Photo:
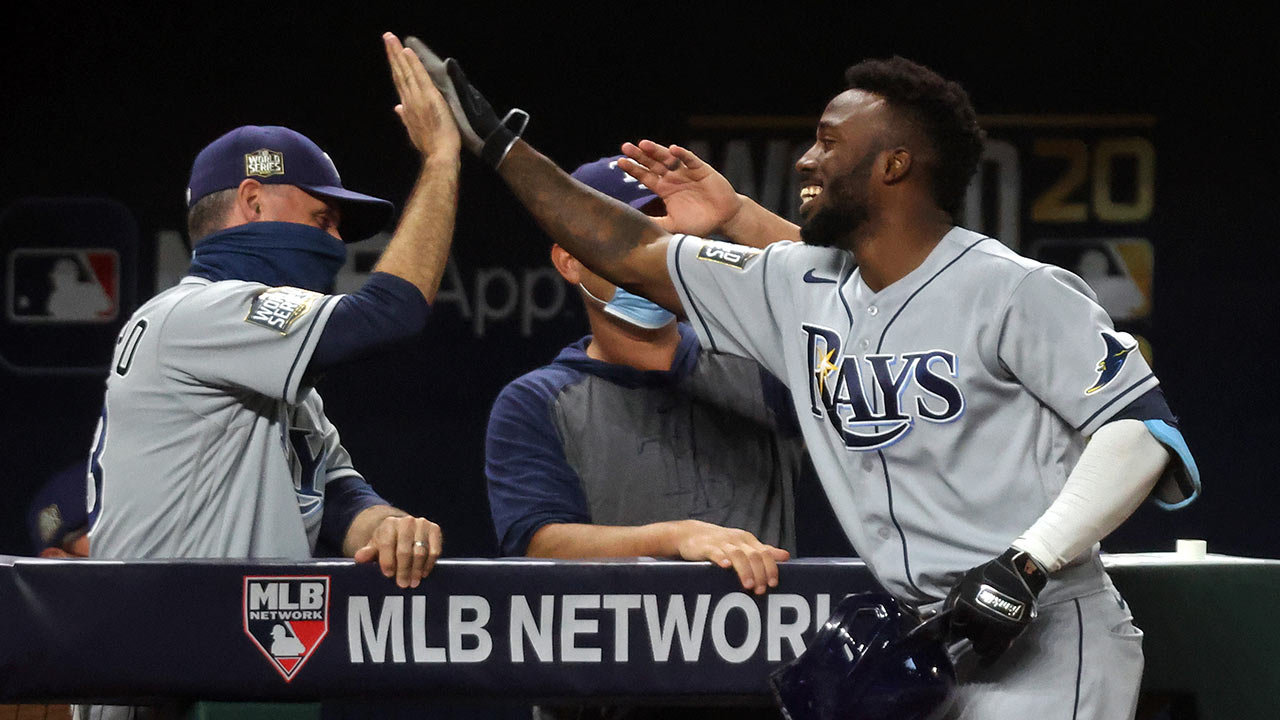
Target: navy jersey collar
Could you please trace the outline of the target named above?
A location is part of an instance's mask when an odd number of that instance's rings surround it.
[[[609,380],[624,387],[671,387],[677,385],[690,375],[697,361],[700,350],[696,335],[690,326],[682,322],[677,325],[680,338],[670,371],[640,370],[629,366],[605,362],[589,357],[585,351],[593,336],[588,335],[563,349],[554,361],[554,363]]]

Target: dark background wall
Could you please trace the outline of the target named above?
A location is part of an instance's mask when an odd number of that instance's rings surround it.
[[[1277,235],[1275,26],[1219,3],[1211,13],[1174,12],[1164,5],[1116,8],[987,6],[943,10],[910,1],[890,8],[814,3],[747,11],[734,4],[704,4],[696,11],[648,5],[617,9],[423,3],[392,9],[374,3],[321,5],[164,4],[115,10],[54,3],[8,15],[0,51],[0,209],[26,197],[110,197],[132,212],[140,240],[134,285],[139,301],[153,292],[155,234],[184,227],[183,191],[192,156],[215,136],[241,124],[284,124],[308,134],[333,156],[348,186],[401,202],[414,178],[416,159],[391,108],[395,102],[378,35],[384,30],[420,35],[443,54],[460,57],[476,84],[499,106],[520,105],[533,115],[527,138],[566,168],[614,152],[620,141],[644,137],[679,142],[731,135],[690,120],[702,116],[800,116],[812,122],[840,85],[843,68],[859,59],[898,53],[929,65],[969,88],[980,114],[993,115],[1128,114],[1154,119],[1139,131],[1155,146],[1155,211],[1138,229],[1155,249],[1154,311],[1142,331],[1155,349],[1155,365],[1204,474],[1205,492],[1198,504],[1173,515],[1145,507],[1105,544],[1111,550],[1172,549],[1174,537],[1207,537],[1211,552],[1280,555],[1272,447],[1279,428],[1274,387]],[[454,246],[456,277],[471,303],[442,303],[420,343],[329,376],[319,387],[357,465],[396,503],[441,522],[450,556],[494,554],[482,476],[483,432],[489,404],[505,382],[549,359],[584,328],[572,296],[562,312],[523,331],[516,315],[480,326],[475,319],[477,282],[509,267],[516,285],[546,263],[547,242],[501,184],[469,158],[464,163],[459,223]],[[87,453],[106,375],[19,374],[0,369],[0,475],[8,502],[0,506],[0,552],[27,552],[23,513],[33,492],[49,473]],[[83,334],[66,342],[66,353],[87,353],[105,366],[111,343]],[[20,329],[6,323],[0,353],[24,342]],[[810,132],[782,122],[777,132],[800,143]],[[489,305],[507,302],[503,283],[489,283]],[[1060,234],[1118,232],[1085,223]],[[535,302],[555,291],[544,281]],[[817,521],[814,538],[831,528]]]

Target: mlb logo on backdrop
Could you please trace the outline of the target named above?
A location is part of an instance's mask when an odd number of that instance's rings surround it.
[[[243,598],[244,631],[285,680],[291,681],[327,634],[329,605],[329,576],[245,576]]]
[[[18,248],[9,253],[6,306],[8,319],[13,322],[35,324],[62,323],[111,323],[119,315],[120,261],[118,252],[112,249],[56,248]]]

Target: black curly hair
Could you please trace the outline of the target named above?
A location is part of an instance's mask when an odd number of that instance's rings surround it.
[[[980,162],[985,134],[978,124],[976,114],[967,92],[957,83],[947,80],[928,68],[901,57],[865,60],[847,68],[845,75],[847,88],[867,91],[885,98],[894,113],[921,132],[932,144],[937,156],[937,166],[933,179],[933,194],[935,203],[956,218],[962,206],[966,189]]]

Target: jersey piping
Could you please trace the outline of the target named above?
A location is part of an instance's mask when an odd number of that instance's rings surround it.
[[[837,291],[837,295],[840,299],[848,317],[851,327],[854,321],[852,311],[844,292],[845,285],[852,277],[855,268],[849,267],[848,271],[840,281]]]
[[[1083,640],[1084,638],[1082,613],[1079,599],[1075,598],[1073,601],[1076,610],[1077,628],[1078,632],[1077,653],[1077,667],[1073,709],[1072,720],[1076,720],[1079,710],[1083,665]]]
[[[1083,429],[1087,427],[1101,414],[1118,401],[1127,397],[1136,389],[1154,378],[1154,372],[1149,374],[1132,384],[1101,407],[1086,419],[1082,424],[1074,429],[1078,432],[1083,432]]]
[[[878,353],[882,350],[885,337],[893,324],[913,299],[938,277],[968,253],[973,248],[991,238],[983,237],[969,245],[954,258],[941,268],[910,295],[902,304],[887,324],[882,332],[876,351]]]
[[[882,451],[877,451],[884,473],[889,515],[899,536],[902,547],[904,568],[906,580],[915,591],[928,601],[938,600],[922,590],[915,582],[911,572],[908,545],[904,530],[897,518],[893,500],[892,481],[886,460]],[[882,332],[876,348],[877,353],[881,352],[888,331],[914,298],[944,272],[950,268],[976,246],[990,238],[984,237],[972,243],[936,272],[908,297],[889,321]],[[840,296],[843,302],[845,297],[841,291]],[[878,410],[878,401],[873,401]],[[852,312],[848,313],[852,323]],[[849,311],[847,303],[845,311]]]
[[[286,376],[285,382],[281,397],[286,400],[289,396],[289,390],[292,385],[292,379],[296,370],[300,358],[309,346],[310,337],[317,327],[318,323],[312,323],[308,328],[301,345]],[[329,296],[315,311],[319,313],[323,312],[324,308],[338,296]]]
[[[882,451],[877,451],[877,455],[880,459],[885,480],[885,485],[888,502],[888,511],[891,519],[899,536],[903,551],[903,560],[906,579],[910,586],[925,599],[921,604],[942,599],[933,597],[924,591],[915,583],[911,573],[909,555],[905,533],[895,514],[893,499],[893,492],[886,459]]]
[[[677,243],[675,257],[675,263],[677,278],[683,287],[685,296],[688,300],[689,308],[692,312],[693,318],[697,320],[710,344],[711,350],[718,351],[717,345],[708,325],[703,319],[684,279],[680,261],[680,251],[688,235],[681,234]]]

